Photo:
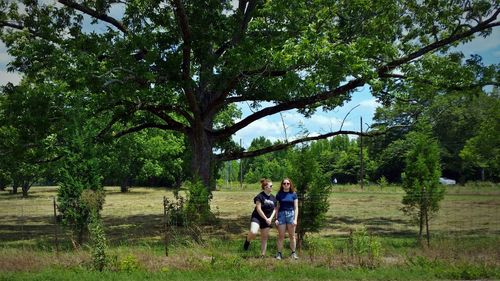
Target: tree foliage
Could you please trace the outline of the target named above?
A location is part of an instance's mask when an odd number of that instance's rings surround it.
[[[428,135],[428,133],[412,132],[407,136],[407,140],[411,143],[410,149],[407,154],[405,161],[406,165],[402,176],[403,180],[403,187],[405,194],[402,199],[403,211],[414,219],[419,226],[419,240],[421,240],[424,226],[426,230],[426,237],[429,244],[430,239],[429,228],[429,221],[432,217],[439,209],[439,202],[444,198],[444,188],[439,183],[439,178],[441,174],[439,156],[439,148],[437,142]]]
[[[328,211],[329,205],[327,201],[330,194],[331,185],[327,174],[322,173],[319,162],[315,160],[312,149],[306,145],[293,151],[291,155],[291,168],[290,177],[296,187],[299,200],[299,215],[298,213],[299,222],[296,230],[299,246],[305,238],[306,233],[315,232],[319,231],[324,224],[327,210]]]
[[[497,1],[407,1],[385,0],[368,4],[364,1],[271,1],[249,0],[233,1],[177,0],[167,1],[59,0],[57,4],[28,0],[16,1],[0,0],[0,38],[7,46],[9,54],[14,57],[8,69],[18,71],[38,86],[53,85],[60,87],[65,109],[72,99],[84,100],[96,117],[104,121],[99,134],[118,137],[148,128],[176,131],[186,136],[192,172],[208,189],[212,183],[217,160],[228,160],[259,155],[304,141],[357,132],[339,131],[277,145],[248,153],[231,143],[231,136],[257,120],[283,111],[296,109],[307,117],[319,109],[331,110],[349,100],[359,87],[369,84],[374,94],[383,101],[389,100],[423,76],[432,78],[427,83],[439,90],[444,82],[454,85],[469,84],[453,62],[456,56],[448,54],[449,48],[478,35],[487,37],[498,24],[500,5]],[[242,119],[237,116],[236,105],[242,102],[250,104],[254,112]],[[493,76],[484,75],[480,81],[487,82]],[[214,155],[215,148],[220,148],[220,154]],[[105,24],[105,29],[93,24]]]

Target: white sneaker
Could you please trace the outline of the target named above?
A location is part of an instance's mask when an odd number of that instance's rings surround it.
[[[282,255],[281,252],[278,252],[276,256],[277,261],[278,260],[281,260],[282,259]]]
[[[291,257],[292,258],[296,260],[298,259],[298,254],[297,256],[296,252],[292,252]]]

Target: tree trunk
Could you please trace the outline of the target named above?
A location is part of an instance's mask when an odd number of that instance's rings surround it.
[[[12,188],[13,191],[12,192],[13,194],[17,194],[18,186],[17,182],[14,182]]]
[[[427,244],[429,248],[430,246],[430,234],[429,227],[428,212],[428,208],[426,208],[425,211],[425,218],[426,228],[426,232]]]
[[[213,144],[209,137],[203,128],[194,128],[192,134],[188,135],[192,150],[191,161],[191,165],[193,176],[193,180],[197,178],[202,181],[203,185],[210,191],[213,184],[213,163],[214,159],[213,154]]]
[[[419,213],[419,229],[418,240],[420,244],[422,240],[423,221],[423,217],[424,218],[423,214],[423,210],[421,209]]]
[[[23,198],[27,198],[28,196],[28,192],[31,186],[29,183],[30,182],[23,182],[22,189],[22,196]]]
[[[5,191],[6,186],[5,182],[0,181],[0,191]]]
[[[129,180],[128,176],[126,176],[122,179],[120,187],[120,191],[123,193],[125,193],[129,191]]]

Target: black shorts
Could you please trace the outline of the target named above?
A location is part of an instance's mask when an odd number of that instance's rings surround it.
[[[253,216],[251,218],[251,222],[255,222],[259,224],[260,228],[260,229],[269,228],[272,226],[268,224],[267,224],[266,220],[262,219],[259,215],[259,217]]]

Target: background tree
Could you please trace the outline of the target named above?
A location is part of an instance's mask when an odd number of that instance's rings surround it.
[[[257,182],[262,178],[269,178],[275,181],[281,181],[286,176],[289,169],[288,154],[286,150],[282,151],[278,151],[243,160],[243,170],[246,171],[244,177],[245,181],[253,183]],[[282,145],[283,143],[278,141],[273,144],[272,142],[263,136],[261,136],[252,140],[251,144],[248,149],[248,151],[256,151],[275,145]]]
[[[81,110],[86,107],[77,100],[73,106],[68,108],[68,117],[65,130],[60,134],[65,141],[63,154],[65,155],[58,163],[58,174],[57,176],[59,187],[57,195],[58,209],[62,215],[62,221],[64,225],[69,227],[73,232],[72,242],[74,247],[79,247],[83,242],[85,237],[88,232],[88,227],[94,217],[98,216],[104,202],[103,173],[103,158],[101,158],[103,149],[100,144],[96,143],[94,137],[97,133],[98,127],[94,119],[88,118],[91,113],[89,110]],[[94,200],[87,201],[86,195],[95,195]]]
[[[301,148],[295,149],[291,155],[291,170],[290,177],[296,187],[299,200],[299,206],[298,223],[296,231],[297,235],[297,244],[300,249],[307,233],[319,231],[324,224],[325,220],[325,216],[329,206],[327,201],[330,194],[330,190],[331,186],[328,175],[323,173],[319,164],[314,157],[313,152],[309,146],[303,145]]]
[[[17,193],[18,186],[22,188],[23,197],[27,197],[32,184],[46,176],[50,171],[50,162],[59,159],[60,141],[55,133],[63,129],[61,118],[61,104],[56,95],[57,86],[45,85],[36,86],[28,80],[23,80],[19,86],[8,85],[2,88],[2,95],[0,99],[0,118],[3,122],[0,126],[0,133],[2,141],[0,145],[0,154],[2,154],[0,166],[4,173],[9,175],[13,183],[13,193]]]
[[[403,158],[400,152],[404,150],[404,142],[396,140],[402,140],[407,133],[415,129],[419,119],[423,118],[429,120],[433,133],[440,145],[442,159],[443,175],[457,180],[463,183],[466,179],[475,178],[473,170],[466,170],[463,162],[459,155],[467,140],[478,133],[476,124],[481,123],[484,118],[490,94],[484,90],[485,86],[491,84],[496,85],[499,72],[498,65],[484,66],[480,57],[472,56],[466,60],[461,53],[451,53],[447,59],[436,56],[428,56],[423,59],[424,67],[416,65],[407,67],[409,72],[420,73],[420,76],[409,79],[403,75],[398,83],[387,85],[386,89],[380,91],[378,95],[385,106],[376,110],[374,128],[380,128],[393,127],[391,131],[384,135],[368,140],[370,154],[375,156],[378,164],[378,172],[379,176],[383,174],[390,180],[395,179],[401,170]],[[398,156],[390,159],[390,155]],[[443,62],[448,65],[442,67]],[[384,152],[387,147],[388,151]]]
[[[483,116],[482,121],[475,125],[477,133],[471,138],[467,140],[464,147],[460,152],[460,157],[464,160],[466,168],[469,170],[480,169],[481,179],[482,180],[488,179],[496,181],[500,180],[500,108],[500,96],[497,88],[490,96],[484,96],[484,102],[479,103],[482,107]]]
[[[426,239],[429,246],[430,240],[429,221],[432,217],[439,209],[439,202],[444,198],[444,187],[439,184],[440,170],[439,151],[439,147],[436,141],[427,133],[413,132],[408,135],[406,139],[410,144],[410,149],[407,154],[405,162],[406,164],[404,172],[402,176],[403,180],[403,189],[406,191],[401,202],[404,206],[402,210],[413,218],[419,224],[419,231],[418,238],[421,242],[424,226],[426,231]]]
[[[126,192],[133,183],[141,185],[154,186],[179,187],[184,177],[182,153],[185,151],[184,141],[182,138],[170,133],[154,129],[150,129],[116,139],[103,147],[103,168],[107,184],[116,184],[120,186],[122,192]]]

